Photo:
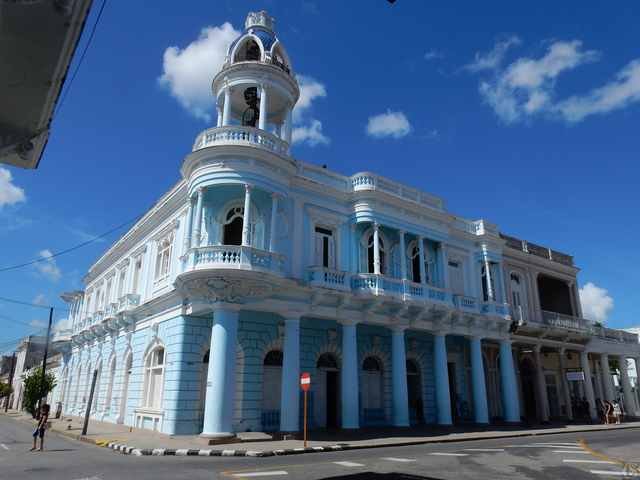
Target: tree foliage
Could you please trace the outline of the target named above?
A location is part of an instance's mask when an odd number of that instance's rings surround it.
[[[46,396],[56,385],[56,379],[54,374],[49,372],[45,374],[44,382],[41,368],[37,368],[29,371],[23,377],[25,385],[23,404],[24,409],[33,415],[36,411],[38,400]]]
[[[7,397],[13,392],[13,389],[11,385],[7,383],[4,383],[0,382],[0,399]]]

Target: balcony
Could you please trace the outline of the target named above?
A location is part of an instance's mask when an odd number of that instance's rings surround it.
[[[444,206],[442,199],[416,189],[409,187],[372,173],[365,172],[351,176],[351,188],[353,192],[357,192],[371,190],[380,191],[396,197],[415,202],[423,206],[439,210],[443,210]]]
[[[590,332],[594,324],[589,320],[582,318],[572,316],[543,310],[541,311],[542,317],[542,323],[550,327],[566,330],[571,330],[579,332]]]
[[[276,136],[266,131],[252,127],[244,126],[227,126],[223,127],[216,127],[208,129],[199,134],[194,143],[192,150],[194,152],[206,148],[214,146],[222,146],[237,145],[265,149],[282,156],[288,156],[289,148],[288,143]]]
[[[124,294],[119,300],[117,304],[117,313],[126,313],[134,309],[139,305],[140,299],[140,295],[136,294]]]
[[[607,341],[619,342],[629,344],[639,344],[638,335],[633,333],[620,330],[612,329],[599,325],[593,325],[592,329],[593,335]]]
[[[412,302],[443,306],[464,313],[503,317],[509,317],[509,305],[493,302],[480,303],[478,299],[469,296],[453,295],[450,291],[430,285],[416,283],[409,281],[376,274],[362,273],[353,274],[348,272],[314,266],[307,269],[307,282],[311,286],[351,293],[358,296],[367,296],[386,297],[404,302]]]
[[[192,270],[213,269],[232,269],[256,271],[279,275],[284,275],[284,255],[247,246],[220,245],[201,247],[191,249],[190,253],[192,261]]]

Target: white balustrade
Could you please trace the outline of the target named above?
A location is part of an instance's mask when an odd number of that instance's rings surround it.
[[[284,266],[284,256],[280,254],[247,246],[221,245],[209,246],[192,249],[193,261],[194,269],[220,268],[235,269],[259,270],[271,273],[282,274]]]
[[[204,131],[197,137],[192,149],[194,151],[213,146],[226,145],[247,145],[259,147],[266,149],[281,155],[288,155],[289,146],[285,141],[270,133],[256,128],[245,126],[226,126],[222,127],[215,127]]]

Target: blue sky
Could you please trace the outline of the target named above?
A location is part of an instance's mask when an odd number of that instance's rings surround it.
[[[54,123],[51,137],[38,171],[0,168],[0,268],[69,247],[140,214],[179,179],[179,166],[198,132],[211,125],[212,101],[206,89],[224,54],[225,43],[242,27],[247,11],[265,8],[277,19],[277,29],[303,85],[303,100],[297,114],[295,157],[348,174],[364,170],[374,171],[443,197],[449,211],[471,218],[487,218],[507,233],[575,255],[581,284],[593,283],[588,302],[611,326],[624,327],[640,323],[637,312],[640,254],[637,247],[639,195],[638,128],[640,121],[640,57],[637,29],[640,7],[630,2],[611,7],[600,2],[537,2],[525,6],[516,2],[398,2],[288,1],[206,1],[184,3],[160,2],[108,2],[86,58]],[[59,292],[81,287],[83,273],[118,234],[100,242],[35,267],[0,274],[0,295],[59,306]],[[0,345],[42,327],[47,311],[0,302]],[[100,2],[96,2],[87,25],[92,25]]]

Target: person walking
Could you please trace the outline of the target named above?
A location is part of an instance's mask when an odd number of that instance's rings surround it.
[[[40,446],[39,450],[43,452],[44,444],[44,437],[47,426],[50,409],[50,407],[46,402],[41,406],[40,413],[38,423],[33,433],[33,445],[30,451],[35,451],[37,448],[37,439],[39,435],[40,441]]]

